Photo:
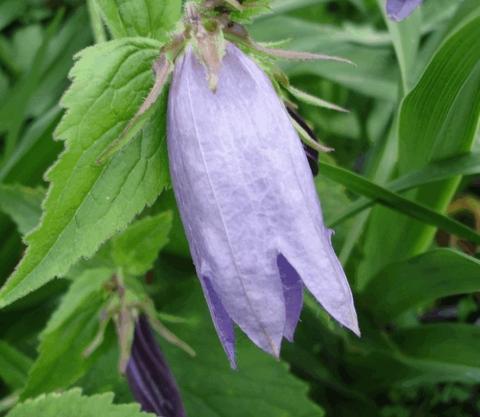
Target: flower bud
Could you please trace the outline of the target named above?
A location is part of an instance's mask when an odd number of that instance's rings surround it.
[[[176,382],[160,349],[153,335],[147,318],[141,315],[136,323],[134,338],[131,351],[131,356],[128,363],[126,371],[127,379],[131,390],[135,398],[141,405],[143,411],[154,413],[161,417],[184,417],[186,416]]]

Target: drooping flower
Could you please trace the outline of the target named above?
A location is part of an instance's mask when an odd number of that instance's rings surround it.
[[[396,21],[400,21],[404,19],[410,15],[422,2],[422,0],[387,0],[386,8],[387,10],[387,14],[391,19]]]
[[[169,95],[168,116],[168,144],[170,167],[174,190],[196,268],[217,332],[233,367],[235,363],[234,323],[238,325],[260,348],[278,357],[283,337],[292,340],[302,307],[304,285],[332,317],[355,333],[359,332],[351,291],[342,268],[331,246],[331,231],[325,227],[311,172],[300,140],[290,121],[287,111],[264,72],[233,44],[227,44],[215,93],[209,89],[205,68],[190,47],[177,61]]]
[[[136,322],[135,329],[134,338],[131,351],[131,356],[128,362],[126,370],[126,374],[129,385],[135,398],[141,405],[143,411],[155,413],[157,416],[166,417],[185,417],[186,415],[176,382],[161,351],[152,333],[148,320],[145,316],[141,315]]]

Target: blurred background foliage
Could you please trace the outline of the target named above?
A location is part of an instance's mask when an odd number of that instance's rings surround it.
[[[355,67],[331,62],[287,63],[283,65],[293,85],[350,110],[343,114],[302,104],[298,108],[324,143],[336,149],[334,153],[322,156],[317,184],[327,223],[336,229],[335,245],[354,290],[363,335],[359,340],[334,324],[314,301],[308,297],[294,344],[284,344],[281,364],[265,356],[244,339],[240,343],[238,372],[231,371],[215,336],[197,283],[171,190],[166,190],[146,216],[169,210],[175,214],[165,229],[170,231],[158,259],[144,281],[145,292],[154,300],[161,319],[197,351],[197,358],[189,358],[175,347],[161,341],[192,417],[272,416],[391,417],[480,417],[480,266],[478,251],[480,224],[480,151],[478,130],[480,109],[480,3],[476,0],[429,0],[403,24],[385,21],[383,0],[273,0],[274,13],[257,19],[250,29],[257,41],[282,41],[290,49],[321,52],[350,58]],[[22,236],[38,223],[46,185],[42,176],[62,150],[61,144],[52,140],[52,133],[62,114],[58,101],[67,87],[73,54],[106,35],[97,24],[94,2],[51,0],[0,0],[0,284],[6,280],[23,254]],[[0,312],[0,413],[6,413],[20,399],[77,385],[87,394],[113,391],[117,402],[132,401],[125,381],[117,375],[118,347],[113,329],[107,329],[103,345],[86,360],[81,354],[95,337],[103,296],[95,289],[76,304],[77,310],[57,313],[57,327],[43,330],[65,294],[71,280],[54,281]],[[98,265],[87,274],[69,274],[77,280],[102,279],[102,269]]]

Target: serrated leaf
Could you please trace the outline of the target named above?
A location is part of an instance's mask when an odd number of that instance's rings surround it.
[[[30,358],[6,342],[0,340],[0,379],[2,380],[13,390],[22,388],[26,380],[28,371],[32,363]]]
[[[145,206],[153,204],[165,185],[168,177],[167,157],[165,143],[165,94],[159,101],[155,112],[143,131],[127,146],[102,167],[95,163],[97,156],[118,136],[135,113],[153,84],[151,66],[157,56],[160,45],[152,40],[131,38],[99,44],[83,51],[71,73],[73,84],[64,97],[63,103],[67,111],[56,132],[57,137],[66,141],[66,149],[47,176],[51,184],[44,206],[44,213],[41,225],[25,239],[29,245],[25,256],[14,273],[0,291],[0,307],[7,305],[58,276],[64,276],[70,267],[82,257],[91,257],[102,243],[127,225]]]
[[[115,265],[121,268],[127,274],[137,276],[142,275],[152,268],[158,253],[169,241],[168,237],[172,224],[172,213],[168,212],[159,214],[155,216],[142,218],[128,227],[123,233],[113,239],[111,252]]]
[[[82,354],[95,337],[99,326],[100,310],[103,303],[102,286],[111,276],[113,272],[109,269],[95,269],[87,271],[76,279],[63,299],[59,307],[52,316],[40,337],[39,355],[30,371],[26,385],[21,398],[29,398],[58,389],[67,388],[81,377],[93,362],[96,355],[85,358]]]
[[[162,343],[162,347],[179,385],[188,415],[207,417],[242,417],[254,414],[264,417],[320,417],[324,415],[323,410],[311,401],[307,396],[308,386],[289,373],[287,364],[278,361],[259,350],[244,337],[238,342],[239,370],[233,371],[230,367],[211,323],[211,319],[197,281],[192,279],[188,284],[186,299],[179,303],[177,298],[171,312],[189,318],[188,322],[169,326],[176,335],[192,346],[196,353],[196,357],[192,358],[172,345]]]
[[[96,0],[101,13],[114,38],[141,36],[162,40],[166,40],[168,32],[172,30],[180,17],[182,4],[182,0],[170,0],[166,1],[148,0],[141,1],[135,0]]]
[[[143,274],[152,268],[160,250],[169,242],[169,236],[172,226],[173,220],[173,216],[171,211],[162,210],[163,212],[153,216],[146,216],[137,220],[132,223],[124,230],[116,235],[102,246],[91,259],[78,261],[67,273],[67,278],[74,279],[89,270],[96,269],[108,269],[117,274],[120,268],[124,274],[131,275],[137,277]],[[159,205],[158,203],[152,210],[157,212]]]
[[[16,224],[21,235],[23,235],[32,230],[39,222],[41,214],[41,203],[45,195],[44,190],[40,188],[34,189],[17,185],[0,185],[0,210],[12,218],[12,219]]]
[[[80,274],[71,285],[68,291],[64,296],[59,306],[49,320],[46,327],[40,335],[41,341],[48,335],[57,330],[65,324],[65,322],[75,315],[76,311],[81,309],[82,305],[94,294],[98,293],[109,278],[113,275],[114,271],[108,268],[94,268],[96,269],[87,270]]]
[[[7,414],[7,417],[78,417],[96,417],[100,416],[105,417],[155,417],[152,414],[140,412],[140,408],[138,404],[123,404],[121,405],[113,404],[113,394],[108,393],[89,397],[83,396],[80,390],[76,389],[60,394],[53,394],[39,397],[34,400],[27,401],[18,405]]]

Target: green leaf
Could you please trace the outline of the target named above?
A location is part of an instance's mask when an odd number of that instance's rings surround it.
[[[185,258],[190,258],[190,254],[189,245],[185,233],[183,224],[181,220],[174,194],[173,189],[171,187],[162,194],[162,198],[158,200],[155,207],[162,211],[170,211],[172,214],[172,224],[169,236],[169,243],[165,246],[164,251],[177,256]]]
[[[137,0],[96,0],[103,17],[114,38],[142,36],[162,40],[166,40],[168,32],[172,30],[180,17],[182,4],[182,0],[170,0],[166,1],[146,0],[140,2]]]
[[[332,180],[341,184],[354,192],[376,200],[381,204],[428,224],[434,225],[446,231],[469,240],[473,242],[480,243],[480,235],[472,229],[467,227],[461,223],[432,210],[425,206],[416,202],[407,199],[350,171],[324,163],[320,163],[321,173]]]
[[[288,43],[288,49],[329,54],[346,58],[358,65],[356,66],[339,63],[322,61],[314,62],[283,62],[282,66],[290,77],[305,75],[322,77],[366,95],[394,102],[397,96],[397,83],[398,69],[392,64],[390,48],[385,47],[372,47],[372,45],[360,45],[359,41],[365,38],[367,43],[372,42],[374,46],[389,45],[389,38],[384,36],[376,41],[370,41],[376,36],[369,31],[365,34],[361,31],[353,33],[332,29],[323,25],[303,20],[295,17],[276,15],[263,19],[254,25],[252,31],[254,38],[263,41],[280,41],[292,38]]]
[[[56,33],[49,43],[46,56],[42,66],[38,69],[41,71],[41,78],[39,83],[33,91],[28,103],[28,110],[26,116],[40,117],[47,111],[57,105],[62,95],[64,94],[66,85],[66,79],[71,68],[72,62],[76,53],[91,44],[91,32],[88,23],[88,15],[84,7],[80,7],[64,21],[62,26]]]
[[[270,6],[276,14],[281,13],[289,12],[303,8],[308,6],[315,5],[322,2],[324,2],[327,0],[273,0],[270,2]]]
[[[193,359],[173,345],[161,344],[166,353],[168,361],[178,382],[188,414],[206,417],[243,417],[252,413],[267,417],[299,417],[321,417],[324,412],[307,397],[308,386],[289,373],[287,366],[262,352],[244,337],[239,338],[237,350],[239,366],[237,372],[231,369],[214,329],[203,297],[196,279],[190,279],[186,288],[185,298],[180,302],[172,303],[172,313],[189,318],[188,323],[170,324],[170,329],[178,336],[192,346],[197,354]],[[178,283],[174,286],[178,289]]]
[[[351,386],[357,391],[367,392],[371,397],[383,393],[393,388],[420,388],[422,384],[435,384],[453,382],[471,384],[478,384],[480,380],[480,368],[478,360],[479,338],[479,328],[473,325],[453,324],[420,325],[414,328],[402,329],[395,332],[393,340],[388,339],[388,347],[381,349],[376,349],[370,346],[366,350],[359,346],[352,350],[345,364]]]
[[[79,273],[71,285],[68,291],[63,298],[61,303],[49,320],[40,337],[43,341],[45,337],[61,328],[69,320],[76,315],[77,310],[81,310],[82,307],[92,295],[99,293],[103,286],[108,280],[113,275],[114,271],[108,268],[93,268],[95,269],[86,270],[82,273]]]
[[[419,9],[406,19],[401,22],[394,22],[386,16],[385,0],[377,0],[377,3],[380,8],[386,24],[389,30],[397,57],[402,80],[403,89],[406,93],[413,84],[413,79],[415,75],[414,69],[416,62],[416,57],[420,40],[421,24],[421,15]]]
[[[46,65],[48,54],[48,47],[60,25],[64,12],[59,10],[49,25],[46,31],[41,44],[35,54],[33,61],[29,67],[29,71],[22,75],[21,81],[16,84],[14,90],[8,97],[8,101],[1,103],[0,108],[0,131],[6,130],[5,145],[3,156],[3,161],[6,161],[12,154],[18,141],[21,130],[27,116],[28,104],[40,82],[42,77],[42,68]],[[16,112],[11,112],[13,107]]]
[[[99,12],[99,8],[96,0],[87,0],[87,7],[89,14],[93,36],[94,34],[95,43],[99,43],[107,41],[107,36],[105,28],[101,17]]]
[[[0,99],[3,100],[4,100],[7,94],[9,86],[9,82],[8,78],[2,69],[1,71],[0,69]]]
[[[480,15],[468,20],[468,21],[445,42],[428,67],[415,89],[407,96],[402,104],[400,115],[400,151],[399,160],[401,173],[406,173],[423,167],[431,161],[455,156],[462,152],[469,151],[478,126],[480,111],[480,94],[478,88],[480,81],[480,51],[477,44],[480,34]],[[417,117],[425,111],[429,114],[428,118]]]
[[[480,291],[480,261],[474,258],[449,249],[438,249],[408,260],[389,265],[373,278],[362,294],[362,301],[368,309],[374,312],[376,319],[386,323],[410,309],[426,305],[439,298]]]
[[[303,102],[310,105],[318,107],[325,108],[342,112],[349,112],[339,106],[317,97],[296,88],[292,86],[288,86],[288,90],[294,97]]]
[[[67,112],[56,131],[57,137],[66,141],[66,149],[47,176],[51,184],[44,206],[44,214],[40,226],[26,238],[29,248],[17,269],[0,291],[0,307],[11,303],[56,277],[65,275],[69,268],[82,257],[91,257],[103,242],[122,229],[146,206],[152,205],[165,186],[168,176],[165,136],[166,93],[159,101],[155,112],[143,131],[127,146],[102,167],[95,163],[97,157],[123,130],[126,124],[134,115],[153,83],[151,67],[158,53],[159,46],[157,42],[145,39],[123,39],[97,45],[83,51],[71,74],[74,82],[62,100]]]
[[[27,3],[20,3],[16,0],[4,0],[0,5],[0,30],[9,25],[13,21],[24,13],[27,7]]]
[[[242,0],[240,3],[238,0],[234,0],[243,5],[244,7],[240,10],[231,6],[232,9],[231,14],[233,20],[242,23],[246,24],[251,23],[254,19],[270,12],[271,11],[270,4],[270,0]],[[228,0],[225,1],[228,2]]]
[[[463,7],[467,2],[474,2],[477,4],[476,0],[438,0],[434,2],[431,1],[422,3],[422,8],[423,32],[433,31],[436,30],[440,32],[443,30],[438,30],[439,24],[443,21],[448,21],[449,26],[453,23],[456,17],[455,13],[459,7]]]
[[[39,188],[33,189],[17,185],[0,185],[0,210],[11,217],[14,222],[16,223],[20,233],[23,235],[32,230],[39,222],[41,214],[41,203],[45,194],[44,190]]]
[[[60,118],[61,110],[57,105],[30,125],[21,139],[20,143],[15,149],[10,157],[5,163],[0,166],[0,182],[28,184],[36,184],[48,165],[53,160],[60,151],[60,144],[51,140],[53,130]]]
[[[69,417],[73,416],[78,417],[95,417],[99,416],[106,417],[154,417],[154,415],[141,412],[139,404],[113,404],[113,394],[108,393],[89,397],[82,396],[81,390],[75,389],[61,394],[52,394],[45,396],[41,396],[33,400],[27,401],[18,405],[6,415],[9,417]]]
[[[40,47],[41,47],[44,35],[44,30],[39,24],[32,24],[20,28],[16,31],[12,39],[12,42],[10,55],[12,68],[17,74],[27,72],[32,66],[34,62],[35,56]]]
[[[13,390],[19,389],[23,387],[25,383],[29,369],[32,363],[30,358],[6,342],[0,340],[0,378]]]
[[[159,214],[155,216],[142,218],[131,225],[123,232],[112,240],[112,247],[111,251],[115,266],[120,267],[125,273],[136,276],[142,275],[152,268],[160,250],[167,244],[169,240],[168,236],[172,225],[172,213],[168,212]]]
[[[83,356],[85,350],[94,339],[99,327],[99,316],[101,307],[103,303],[103,285],[112,275],[112,270],[104,269],[88,270],[76,279],[63,299],[59,307],[52,316],[40,337],[39,355],[30,371],[25,389],[22,394],[22,398],[29,398],[59,389],[67,388],[81,377],[95,360],[95,353],[87,358]]]
[[[410,189],[459,176],[480,175],[480,153],[469,154],[434,162],[424,168],[405,175],[393,181],[386,185],[389,190],[395,192],[405,191]],[[330,224],[332,227],[346,220],[352,216],[373,205],[376,201],[366,198],[359,198],[340,212],[340,214],[331,219]]]
[[[403,176],[426,167],[429,163],[443,159],[455,157],[469,152],[474,142],[480,116],[480,49],[477,42],[480,37],[480,8],[474,14],[447,38],[436,53],[416,86],[403,101],[400,111],[399,132],[399,175]],[[362,281],[368,280],[388,263],[413,256],[425,250],[431,245],[436,229],[381,209],[376,209],[369,223],[364,251],[366,256],[359,272]],[[439,212],[444,212],[454,195],[461,178],[452,179],[423,187],[411,194],[411,198]],[[382,238],[387,224],[388,225],[389,240]]]
[[[419,326],[400,330],[395,333],[393,339],[397,343],[402,355],[406,355],[417,362],[417,366],[424,371],[424,376],[435,374],[438,381],[453,381],[480,384],[480,358],[478,354],[480,347],[480,328],[474,325],[446,323]]]

